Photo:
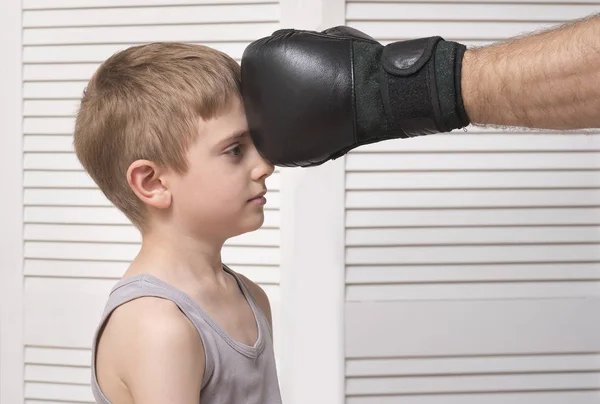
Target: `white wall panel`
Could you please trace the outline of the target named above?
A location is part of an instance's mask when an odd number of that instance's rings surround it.
[[[376,143],[355,149],[346,157],[346,403],[351,404],[494,404],[499,403],[532,404],[565,403],[590,404],[600,402],[600,362],[597,343],[600,331],[594,322],[600,310],[600,137],[596,131],[562,132],[470,127],[464,131]],[[483,2],[479,1],[347,1],[346,23],[384,42],[437,35],[473,46],[485,45],[600,11],[600,2],[532,1]]]

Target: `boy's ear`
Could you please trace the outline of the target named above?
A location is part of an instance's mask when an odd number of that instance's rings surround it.
[[[172,196],[169,190],[163,183],[161,179],[162,169],[153,162],[146,160],[135,160],[129,167],[127,173],[127,180],[129,185],[135,194],[147,205],[160,209],[165,209],[169,207],[171,203]]]

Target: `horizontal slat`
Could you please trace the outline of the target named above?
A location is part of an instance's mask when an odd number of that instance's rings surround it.
[[[27,46],[23,46],[23,62],[27,65],[33,63],[94,63],[98,65],[117,52],[142,43],[146,43],[146,41],[142,41],[138,43],[92,44],[78,45],[61,45]],[[188,41],[188,43],[199,44],[205,45],[223,52],[238,60],[240,60],[245,49],[248,43],[248,39],[244,39],[239,42],[231,42]],[[53,66],[46,66],[45,69],[51,70]],[[76,76],[71,79],[77,79]]]
[[[387,3],[382,2],[378,3],[349,3],[346,8],[346,15],[347,23],[352,25],[357,21],[384,21],[395,20],[399,22],[413,20],[430,21],[457,20],[467,24],[472,21],[533,21],[546,22],[551,21],[558,22],[587,16],[598,11],[598,4],[592,4],[538,4],[530,2],[523,4],[514,3],[510,4],[480,2],[475,4],[461,3],[441,3],[403,2]]]
[[[133,225],[127,226],[75,225],[31,224],[26,224],[24,228],[24,240],[29,241],[94,242],[110,242],[139,243],[142,239],[140,233]],[[259,230],[243,234],[230,239],[227,241],[226,245],[235,246],[268,246],[275,247],[279,246],[280,238],[280,234],[279,229],[259,229]]]
[[[446,376],[412,377],[362,378],[348,378],[346,384],[346,394],[351,395],[363,395],[376,394],[380,395],[395,394],[465,393],[482,392],[515,391],[552,391],[594,389],[600,389],[600,372],[588,373],[562,374],[491,375]]]
[[[441,265],[419,266],[402,265],[394,266],[350,266],[346,268],[346,285],[358,284],[413,283],[440,282],[470,282],[523,281],[584,280],[600,280],[600,263],[548,263],[544,264],[479,264],[471,266],[463,265]]]
[[[86,278],[111,279],[118,279],[124,274],[129,264],[128,262],[108,261],[71,260],[24,259],[24,275],[28,276],[49,277],[63,277]],[[253,281],[261,285],[277,285],[280,281],[280,272],[278,266],[268,265],[255,266],[244,264],[237,264],[231,267],[236,271],[246,276]]]
[[[24,245],[24,258],[45,259],[105,260],[124,261],[132,261],[139,252],[140,244],[135,244],[73,242],[49,242],[27,241]],[[222,250],[223,260],[234,264],[275,265],[279,264],[279,249],[270,247],[244,247],[225,245]]]
[[[42,203],[44,199],[49,198],[52,200],[61,201],[55,203],[64,203],[68,204],[72,198],[80,198],[83,203],[87,198],[83,192],[79,196],[75,194],[70,194],[61,199],[56,189],[49,190],[49,188],[82,188],[72,192],[78,192],[83,189],[96,190],[97,186],[85,171],[53,171],[29,170],[24,172],[24,188],[39,188],[35,190],[31,189],[26,199],[32,203]],[[275,173],[266,180],[267,189],[274,190],[266,195],[267,201],[267,206],[272,208],[279,205],[279,196],[277,191],[280,187],[280,178],[279,173]],[[99,199],[88,194],[91,203],[97,203]],[[45,160],[57,161],[58,158]],[[55,193],[54,197],[48,192]]]
[[[557,134],[552,134],[544,131],[534,132],[520,132],[492,130],[481,130],[481,133],[473,134],[460,131],[450,134],[443,134],[424,136],[406,139],[399,139],[383,141],[362,146],[351,151],[350,154],[375,153],[409,153],[418,152],[431,153],[482,152],[515,152],[530,151],[534,152],[553,151],[587,151],[600,150],[600,135],[575,132],[561,132]]]
[[[106,206],[112,206],[112,204],[104,195],[100,190],[96,189],[24,189],[24,206],[97,206],[101,207]],[[90,188],[94,186],[92,184]]]
[[[89,63],[85,64],[81,63],[75,64],[25,64],[23,67],[23,79],[25,82],[38,81],[66,81],[89,80],[100,65],[97,63]],[[74,109],[70,109],[68,115],[73,115],[77,111]],[[47,116],[51,115],[50,111],[49,111],[42,114]],[[70,102],[67,104],[75,104],[77,103]]]
[[[25,365],[25,382],[61,383],[72,384],[86,385],[90,383],[91,377],[91,371],[89,367],[76,367],[60,364],[60,366],[40,365]]]
[[[363,209],[374,208],[412,208],[416,209],[435,208],[489,208],[512,207],[600,206],[600,189],[546,190],[534,190],[525,189],[521,190],[467,190],[441,191],[434,190],[430,191],[346,191],[346,207]]]
[[[600,187],[600,170],[598,171],[578,171],[556,172],[548,171],[520,172],[391,172],[347,173],[346,178],[346,190],[382,190],[405,189],[488,189],[501,188],[508,189],[565,188],[583,188]]]
[[[87,86],[88,81],[71,81],[55,82],[49,81],[47,82],[25,82],[23,86],[23,97],[25,100],[30,99],[80,99],[83,95],[84,88]]]
[[[412,209],[402,210],[398,209],[382,210],[350,210],[346,212],[346,228],[361,227],[436,226],[477,226],[514,225],[518,226],[533,225],[595,225],[600,224],[600,208],[537,208],[533,209],[488,209],[426,210]]]
[[[522,227],[478,228],[397,228],[384,229],[380,228],[368,229],[347,229],[346,234],[346,246],[382,246],[405,245],[443,245],[468,244],[472,245],[483,244],[515,244],[538,243],[585,243],[600,242],[600,226],[581,226],[577,227]]]
[[[87,173],[83,171],[24,171],[24,188],[61,188],[66,187],[70,188],[97,189],[96,185]]]
[[[35,399],[44,400],[44,402],[48,402],[48,400],[56,400],[62,402],[69,403],[74,402],[93,403],[95,402],[90,385],[55,384],[51,383],[27,382],[25,384],[24,395],[26,400]]]
[[[600,152],[580,152],[542,153],[467,153],[437,154],[433,153],[411,154],[364,154],[356,153],[347,155],[346,166],[348,171],[367,171],[424,170],[428,171],[435,170],[534,170],[585,169],[600,169]]]
[[[131,223],[116,207],[25,207],[24,212],[24,223],[31,223],[73,224],[115,224],[119,225]],[[265,220],[263,226],[265,228],[271,228],[278,227],[280,222],[279,210],[265,210]]]
[[[600,299],[543,299],[463,301],[351,302],[346,304],[345,317],[345,346],[347,358],[423,357],[436,356],[499,355],[516,355],[600,352],[600,323],[594,320],[600,309]]]
[[[133,13],[131,9],[124,8],[80,9],[26,10],[23,14],[23,28],[42,27],[74,27],[151,25],[184,24],[227,23],[252,22],[268,22],[279,21],[279,6],[275,4],[229,5],[197,5],[162,7],[139,7]]]
[[[454,374],[458,375],[477,374],[526,373],[600,371],[600,354],[596,353],[588,354],[546,355],[500,356],[448,357],[360,359],[351,359],[346,361],[346,375],[353,377],[397,376],[436,375]]]
[[[56,116],[65,117],[75,116],[78,110],[79,106],[78,100],[33,100],[29,101],[25,100],[23,104],[23,113],[24,117]],[[30,74],[45,74],[40,72],[36,73],[32,73],[32,70],[37,71],[39,69],[28,69],[24,66],[24,70],[29,70]],[[51,69],[45,68],[44,71],[51,75]]]
[[[479,283],[407,284],[355,285],[346,286],[346,301],[395,301],[428,300],[513,299],[556,299],[572,297],[589,297],[600,298],[600,281],[564,282],[511,282],[505,283]]]
[[[523,21],[507,21],[503,22],[495,21],[471,21],[467,23],[463,21],[451,21],[443,20],[432,23],[427,23],[416,21],[404,21],[400,22],[394,21],[353,21],[352,27],[366,33],[372,37],[379,40],[427,37],[432,36],[440,36],[448,40],[477,39],[500,40],[556,25],[556,23]],[[390,18],[397,18],[395,15]]]
[[[34,9],[78,8],[113,7],[128,7],[151,6],[170,6],[181,5],[204,4],[216,4],[217,0],[128,0],[23,0],[23,9],[27,10]],[[249,3],[261,4],[266,3],[276,3],[276,0],[227,0],[228,4]]]
[[[61,118],[46,117],[42,118],[25,118],[23,122],[23,131],[25,135],[49,134],[50,135],[68,135],[74,133],[75,119],[73,118]]]
[[[26,346],[24,352],[26,364],[43,365],[85,366],[89,366],[91,362],[91,349],[66,349],[47,347],[36,347]]]
[[[173,42],[171,41],[186,42],[221,41],[248,41],[269,35],[280,27],[278,23],[236,23],[234,24],[177,25],[114,27],[48,28],[27,28],[23,30],[23,45],[60,45],[124,43],[144,43],[160,41]]]
[[[29,136],[25,135],[23,141],[23,147],[25,152],[73,152],[73,135],[51,136]]]
[[[68,170],[81,171],[83,168],[74,152],[54,152],[38,153],[26,152],[24,153],[23,168],[26,170]]]
[[[25,281],[25,344],[39,346],[51,346],[59,348],[89,348],[92,335],[96,328],[105,306],[110,290],[115,284],[115,280],[52,278],[36,278],[28,277]],[[280,299],[278,285],[261,285],[277,312]]]
[[[433,247],[425,246],[397,247],[347,247],[346,252],[346,264],[368,265],[375,264],[379,265],[410,264],[470,264],[483,263],[566,262],[579,262],[600,261],[600,245],[596,244],[584,245],[573,244],[575,245],[522,245],[478,246],[437,246]]]
[[[352,396],[347,398],[345,404],[509,404],[563,404],[567,403],[572,404],[597,404],[600,399],[600,392],[596,390],[591,391],[576,391],[528,392],[522,393],[518,392],[504,393],[497,392],[487,393],[451,394],[401,395],[392,395]]]

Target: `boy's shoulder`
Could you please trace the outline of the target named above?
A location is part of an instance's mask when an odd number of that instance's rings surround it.
[[[121,383],[127,387],[128,393],[136,402],[153,403],[167,402],[174,399],[173,394],[177,392],[176,402],[189,402],[200,395],[201,381],[204,375],[205,357],[203,345],[194,326],[172,301],[151,297],[140,297],[115,309],[108,320],[97,353],[98,357],[97,368],[99,380],[112,380],[111,384]],[[101,387],[109,393],[118,394],[118,386],[109,385]],[[110,377],[111,373],[120,377],[118,381]]]

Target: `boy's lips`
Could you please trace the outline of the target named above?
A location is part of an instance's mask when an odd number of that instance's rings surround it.
[[[265,190],[264,190],[252,198],[247,201],[250,202],[260,204],[265,204],[266,202],[266,198],[264,197],[267,191]]]

